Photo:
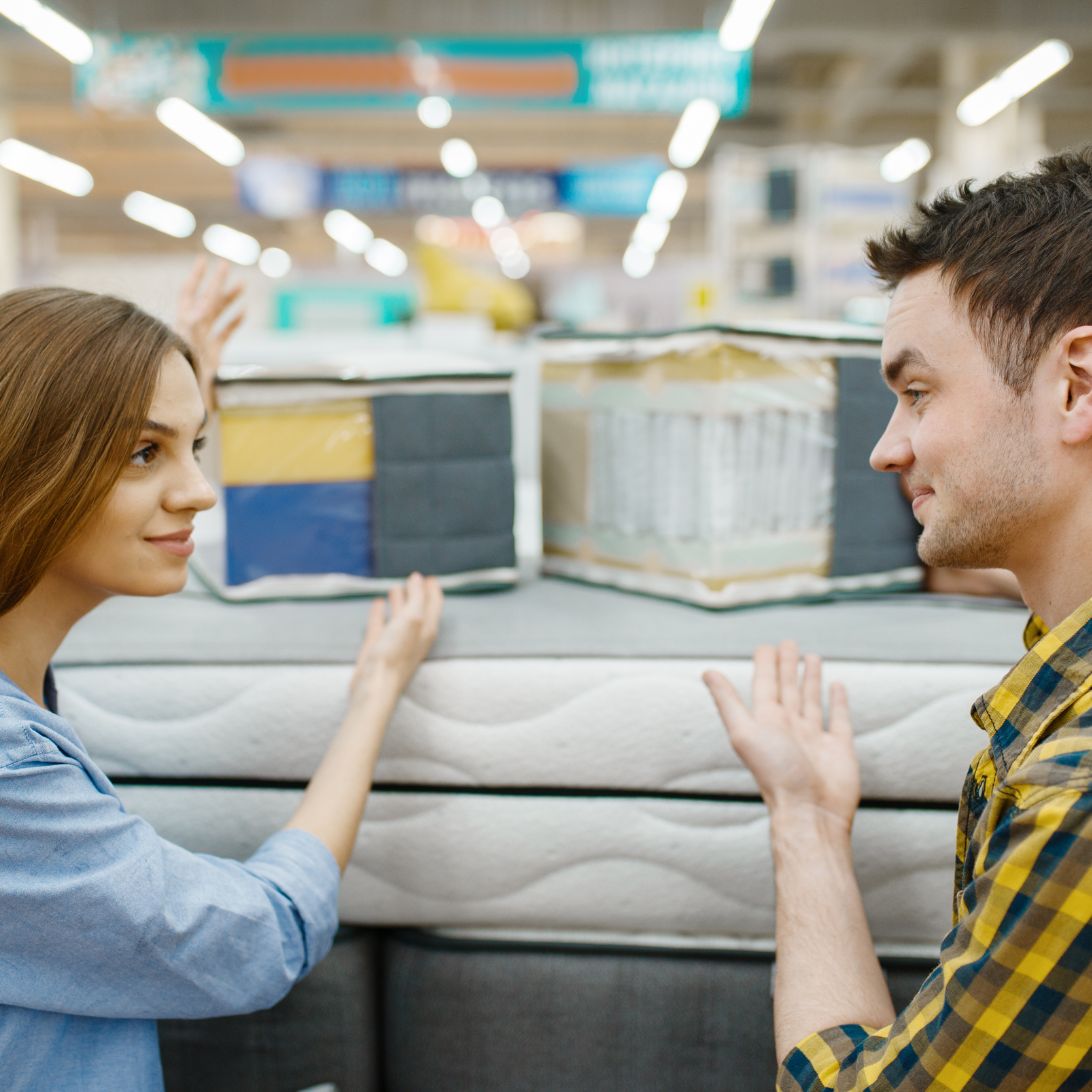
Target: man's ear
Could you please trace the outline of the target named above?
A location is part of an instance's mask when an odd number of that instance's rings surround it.
[[[1092,326],[1081,326],[1067,332],[1059,344],[1062,372],[1062,385],[1065,397],[1062,439],[1065,443],[1080,444],[1092,440]]]

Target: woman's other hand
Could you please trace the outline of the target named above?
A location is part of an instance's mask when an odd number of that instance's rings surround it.
[[[201,256],[195,262],[179,294],[176,328],[195,351],[199,385],[206,406],[210,411],[215,408],[214,380],[220,366],[223,348],[245,319],[245,309],[241,308],[228,316],[229,309],[241,298],[244,287],[241,281],[229,281],[229,264],[225,261],[219,262],[207,281],[208,261]]]
[[[377,599],[372,605],[364,638],[350,684],[350,702],[353,706],[371,696],[396,701],[433,644],[438,631],[443,604],[443,593],[436,578],[413,573],[403,585],[393,588],[386,599]]]

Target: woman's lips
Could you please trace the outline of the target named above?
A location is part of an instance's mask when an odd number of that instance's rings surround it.
[[[144,541],[161,548],[172,555],[185,558],[190,556],[194,550],[194,545],[191,531],[188,531],[154,538],[148,538]]]

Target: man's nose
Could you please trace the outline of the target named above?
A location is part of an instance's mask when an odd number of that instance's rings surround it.
[[[913,453],[908,433],[900,427],[898,410],[892,416],[884,432],[876,444],[870,456],[870,464],[873,469],[882,472],[903,473],[913,461]]]

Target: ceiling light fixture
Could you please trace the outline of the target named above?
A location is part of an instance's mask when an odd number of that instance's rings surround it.
[[[775,0],[734,0],[721,25],[718,36],[719,43],[724,50],[732,52],[742,52],[752,49],[765,22]]]
[[[333,209],[326,214],[323,221],[324,229],[328,236],[343,247],[357,254],[364,254],[375,238],[374,233],[369,226],[347,210]]]
[[[700,160],[720,119],[720,108],[712,99],[700,98],[691,101],[684,109],[668,148],[668,157],[673,166],[680,168],[689,168]]]
[[[18,174],[54,188],[73,196],[84,196],[90,192],[94,184],[93,175],[83,167],[49,153],[15,138],[8,138],[0,142],[0,166]]]
[[[86,63],[93,55],[94,49],[92,40],[87,33],[52,9],[36,0],[0,0],[0,14],[8,19],[72,63],[77,65]]]
[[[906,180],[926,166],[932,158],[932,150],[926,142],[917,138],[912,138],[903,142],[885,154],[881,161],[880,172],[884,180],[893,183],[898,183]]]
[[[655,255],[635,245],[631,244],[624,253],[622,261],[623,271],[630,277],[634,279],[641,279],[650,273],[655,263]]]
[[[496,197],[492,195],[484,195],[474,200],[471,211],[472,217],[479,226],[487,231],[499,226],[507,220],[507,215],[503,203]]]
[[[258,262],[262,249],[257,239],[245,233],[222,224],[213,224],[205,230],[202,236],[203,245],[212,253],[240,265],[249,266]]]
[[[259,270],[265,275],[275,279],[283,277],[291,271],[292,263],[290,255],[281,248],[271,247],[264,249],[261,253],[258,263]]]
[[[519,252],[522,248],[519,236],[513,227],[506,225],[494,229],[490,234],[490,245],[495,255],[501,260]]]
[[[657,177],[650,193],[647,204],[648,214],[663,221],[672,221],[677,214],[686,195],[688,185],[685,174],[678,170],[666,170]]]
[[[129,218],[139,223],[176,238],[186,238],[194,233],[196,226],[196,219],[191,211],[181,206],[142,191],[134,191],[127,196],[123,203],[123,212]]]
[[[236,166],[245,158],[245,149],[242,141],[228,130],[183,99],[172,97],[161,101],[156,109],[156,116],[162,124],[218,163],[225,166]]]
[[[970,128],[983,124],[1070,63],[1073,55],[1070,46],[1062,40],[1053,39],[1045,41],[964,98],[957,107],[957,118]]]
[[[526,277],[531,272],[531,262],[529,256],[522,250],[514,254],[507,256],[500,261],[502,273],[509,278],[516,280]]]
[[[452,176],[458,178],[468,178],[476,172],[478,163],[476,154],[471,146],[467,141],[460,138],[452,138],[443,143],[440,154],[442,166]]]
[[[447,126],[451,120],[453,111],[449,102],[446,98],[436,95],[429,95],[420,100],[417,107],[417,115],[422,124],[431,129],[441,129]]]
[[[365,254],[365,259],[372,267],[382,274],[391,277],[396,277],[405,273],[408,267],[408,259],[404,251],[386,239],[376,238],[368,248]]]
[[[643,250],[653,254],[657,253],[662,247],[670,231],[670,226],[669,222],[657,219],[646,213],[638,219],[631,237],[632,244]]]

